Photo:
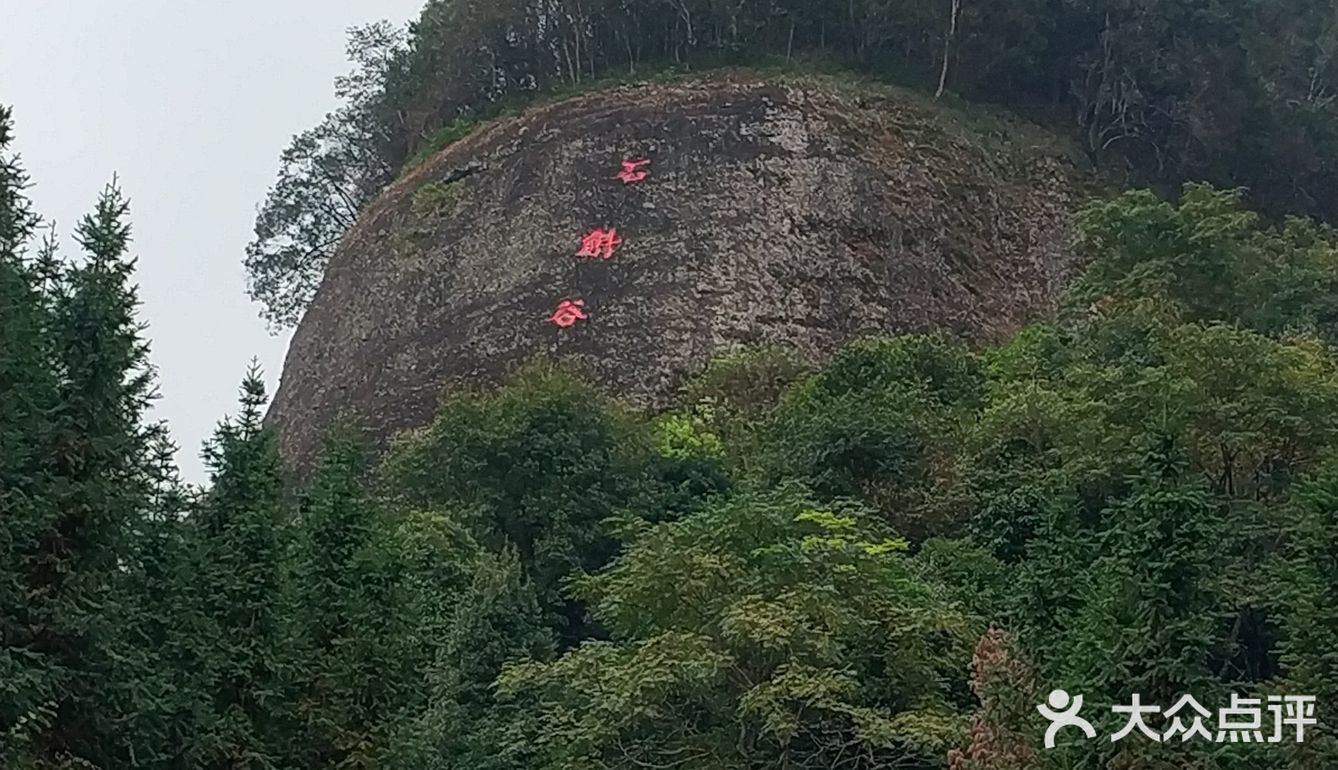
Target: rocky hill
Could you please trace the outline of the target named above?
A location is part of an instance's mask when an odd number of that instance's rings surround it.
[[[716,354],[747,344],[778,343],[816,361],[850,338],[938,328],[981,341],[997,339],[1050,308],[1065,273],[1069,219],[1086,175],[1070,147],[1030,125],[977,111],[959,112],[907,91],[812,78],[774,78],[732,73],[591,93],[490,124],[436,154],[385,192],[346,235],[292,342],[270,417],[278,426],[285,454],[298,469],[308,465],[330,425],[349,419],[380,441],[427,420],[443,390],[455,384],[493,382],[514,365],[539,355],[574,358],[610,391],[643,402],[659,402]]]

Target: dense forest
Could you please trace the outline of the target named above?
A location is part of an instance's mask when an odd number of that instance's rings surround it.
[[[293,326],[315,291],[330,253],[363,206],[420,155],[461,136],[479,121],[545,97],[608,82],[725,65],[833,68],[1011,108],[1078,142],[1111,176],[1172,194],[1185,180],[1248,188],[1251,206],[1272,215],[1295,213],[1338,219],[1338,11],[1330,0],[933,0],[430,0],[407,33],[383,22],[352,31],[348,47],[354,70],[335,84],[344,106],[295,139],[283,154],[280,176],[260,210],[247,260],[251,293],[275,326]]]
[[[29,179],[13,153],[9,111],[0,108],[0,760],[2,770],[146,769],[617,770],[1237,770],[1330,768],[1338,758],[1338,233],[1333,232],[1338,33],[1333,6],[1310,0],[920,2],[432,0],[405,37],[384,24],[355,31],[350,50],[360,67],[338,84],[347,106],[291,146],[250,253],[255,291],[279,324],[299,315],[327,252],[363,204],[418,155],[497,111],[573,85],[660,68],[828,56],[843,66],[1005,104],[1071,127],[1103,163],[1120,165],[1144,186],[1088,204],[1077,217],[1074,251],[1083,267],[1055,316],[989,348],[930,334],[858,341],[815,370],[780,349],[746,349],[715,360],[666,410],[635,410],[562,365],[535,360],[500,387],[450,393],[432,421],[375,458],[352,431],[335,431],[308,481],[290,479],[263,411],[268,398],[259,371],[244,374],[237,408],[204,447],[208,485],[182,482],[168,431],[149,417],[156,386],[135,292],[129,201],[113,182],[73,231],[80,255],[66,255],[25,195]],[[1246,741],[1112,736],[1133,693],[1164,709],[1189,694],[1214,714],[1237,698],[1313,695],[1317,708],[1304,740]],[[1049,749],[1038,705],[1056,688],[1082,695],[1097,738],[1066,729]],[[1147,721],[1160,737],[1173,723],[1156,714]]]
[[[286,478],[273,434],[261,421],[265,391],[255,371],[243,380],[239,407],[204,448],[211,482],[200,490],[178,480],[166,431],[145,417],[155,389],[133,291],[127,199],[112,185],[74,232],[84,257],[62,258],[23,195],[26,177],[11,154],[0,154],[0,756],[2,768],[566,768],[952,768],[1324,768],[1338,761],[1338,551],[1338,358],[1338,236],[1301,218],[1274,225],[1245,209],[1239,194],[1191,184],[1172,202],[1142,190],[1090,205],[1080,216],[1078,248],[1089,266],[1054,321],[1031,326],[1006,345],[975,351],[940,336],[859,341],[818,371],[766,348],[723,357],[686,387],[676,407],[653,414],[625,408],[565,369],[537,361],[500,388],[450,395],[434,419],[373,463],[350,434],[332,434],[314,478],[300,488]],[[1214,710],[1233,696],[1314,695],[1318,722],[1303,742],[1107,741],[1131,692],[1165,707],[1187,693]],[[1037,705],[1053,687],[1082,694],[1103,738],[1043,749]],[[0,146],[9,141],[8,115],[0,112]]]

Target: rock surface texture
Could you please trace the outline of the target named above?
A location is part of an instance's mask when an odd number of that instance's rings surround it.
[[[641,403],[660,403],[715,355],[746,344],[777,343],[817,361],[845,342],[862,336],[939,329],[980,341],[995,340],[1050,309],[1065,273],[1069,222],[1084,175],[1068,146],[1027,124],[940,107],[911,92],[817,79],[768,79],[737,73],[597,92],[492,123],[441,151],[385,191],[346,236],[293,339],[271,413],[290,464],[309,468],[327,430],[338,421],[356,424],[380,441],[428,421],[443,390],[459,383],[487,384],[528,359],[547,355],[576,359],[610,392]],[[596,228],[615,228],[621,240],[611,259],[577,257],[583,237]],[[583,299],[585,318],[564,329],[549,320],[564,299]],[[648,178],[631,185],[615,178],[624,160],[649,158]]]

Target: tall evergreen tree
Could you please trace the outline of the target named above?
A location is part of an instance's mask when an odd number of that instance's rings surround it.
[[[150,509],[153,497],[152,441],[157,432],[144,418],[156,393],[142,326],[136,317],[138,301],[132,280],[135,261],[126,254],[130,239],[129,204],[114,181],[102,192],[93,212],[80,220],[74,236],[88,258],[68,268],[56,299],[58,367],[61,384],[60,432],[53,461],[62,484],[54,502],[59,508],[42,550],[53,558],[56,594],[64,596],[62,642],[73,676],[64,689],[60,714],[68,726],[59,730],[53,751],[105,765],[128,760],[108,695],[132,673],[120,665],[129,642],[123,632],[129,609],[124,596],[122,567],[135,531]]]
[[[161,431],[153,442],[151,465],[155,492],[148,514],[137,525],[124,565],[124,601],[127,609],[120,621],[131,643],[124,658],[128,671],[120,686],[118,708],[125,714],[124,731],[130,765],[136,768],[180,768],[189,766],[196,755],[197,737],[206,726],[211,699],[204,673],[209,657],[209,625],[201,610],[196,587],[198,560],[187,528],[196,495],[179,477],[174,458],[177,446]]]
[[[243,380],[239,415],[222,422],[203,453],[213,482],[194,520],[201,562],[199,597],[202,611],[211,621],[213,635],[207,685],[213,697],[212,724],[202,739],[199,767],[258,769],[275,767],[275,732],[285,724],[283,671],[280,658],[281,548],[280,523],[284,505],[284,480],[275,437],[261,422],[267,397],[260,373],[254,366]]]
[[[497,554],[481,553],[471,584],[464,589],[455,608],[453,621],[427,679],[430,699],[409,732],[400,739],[404,747],[391,754],[396,766],[443,769],[504,770],[516,764],[499,749],[505,740],[507,723],[519,710],[515,703],[498,702],[493,685],[507,663],[550,660],[555,648],[555,638],[546,623],[536,591],[524,576],[523,567],[513,549]]]
[[[151,431],[143,416],[154,395],[146,345],[135,317],[137,302],[131,280],[133,261],[125,256],[130,234],[127,203],[114,183],[103,192],[93,212],[78,223],[76,238],[88,257],[78,265],[60,266],[50,240],[32,261],[25,261],[22,249],[36,222],[22,197],[23,173],[7,158],[0,176],[0,284],[5,342],[0,367],[6,388],[2,470],[5,531],[2,545],[7,566],[3,588],[4,668],[7,695],[1,711],[8,763],[45,768],[88,764],[112,768],[127,760],[115,694],[129,672],[121,665],[129,641],[120,622],[125,612],[121,568],[126,546],[151,504],[149,449]],[[0,144],[9,142],[8,113],[0,116]]]
[[[41,632],[50,610],[43,593],[31,592],[39,577],[39,543],[51,517],[54,480],[44,458],[56,435],[56,408],[59,402],[50,338],[53,322],[41,281],[24,254],[39,222],[23,192],[29,180],[16,158],[7,153],[12,137],[10,109],[0,106],[0,394],[0,505],[0,681],[6,684],[0,688],[0,766],[11,767],[42,740],[52,718],[61,677],[59,663]]]
[[[422,672],[407,665],[403,642],[412,636],[412,617],[403,595],[402,567],[376,536],[382,522],[378,504],[360,488],[365,464],[361,448],[351,438],[337,434],[327,445],[311,488],[306,492],[297,519],[290,571],[292,575],[289,646],[297,679],[297,734],[291,743],[294,767],[378,767],[388,732],[409,704],[422,701],[413,691],[421,689]]]

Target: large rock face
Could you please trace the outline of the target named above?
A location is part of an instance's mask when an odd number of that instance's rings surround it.
[[[609,391],[640,401],[660,401],[719,352],[744,344],[779,343],[817,360],[854,337],[938,328],[979,340],[996,339],[1050,308],[1064,270],[1069,217],[1076,204],[1076,164],[1066,146],[1027,125],[940,108],[909,92],[844,85],[823,80],[764,81],[738,74],[601,92],[501,120],[448,147],[383,193],[346,237],[292,342],[271,414],[290,463],[306,468],[333,422],[350,418],[379,440],[428,421],[442,391],[453,383],[494,381],[516,364],[541,354],[571,357],[584,364]],[[621,240],[611,259],[577,257],[584,237],[596,228],[615,228]],[[564,329],[550,320],[564,299],[581,299],[585,318]],[[649,158],[648,177],[631,185],[615,178],[624,160]]]

